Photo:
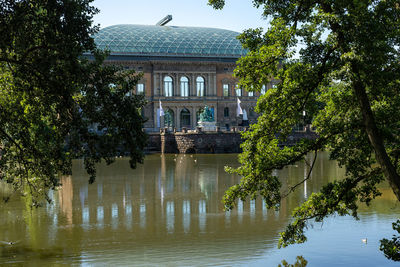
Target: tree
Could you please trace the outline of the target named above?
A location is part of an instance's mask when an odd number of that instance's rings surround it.
[[[319,193],[314,193],[301,205],[293,211],[294,220],[280,236],[279,246],[307,241],[304,230],[312,220],[321,221],[332,214],[357,216],[357,209],[360,202],[368,203],[380,194],[377,185],[385,180],[389,183],[396,197],[400,200],[400,168],[399,164],[400,150],[400,50],[400,3],[396,0],[343,0],[339,1],[325,0],[253,0],[254,7],[263,8],[263,17],[271,19],[270,27],[264,31],[260,28],[246,30],[238,37],[249,53],[239,60],[234,74],[240,78],[240,85],[251,91],[258,90],[274,76],[281,82],[258,99],[256,110],[260,115],[257,122],[244,134],[243,153],[239,156],[240,168],[228,170],[242,176],[241,182],[228,190],[223,198],[227,209],[233,208],[237,199],[263,197],[268,208],[277,208],[283,195],[295,190],[298,185],[291,186],[288,192],[280,192],[281,181],[272,174],[272,170],[281,168],[296,161],[303,160],[306,153],[313,152],[316,158],[319,150],[328,149],[333,160],[346,169],[346,179],[325,184]],[[303,140],[292,147],[279,148],[278,144],[287,138],[294,125],[300,121],[304,110],[313,118],[312,124],[320,137],[315,140]],[[391,259],[399,259],[398,237],[394,237],[393,242],[383,242],[381,247]],[[218,9],[224,8],[225,0],[209,0],[209,4]],[[302,47],[295,57],[295,46]]]
[[[103,62],[107,54],[96,49],[92,36],[98,30],[98,26],[92,26],[92,17],[99,11],[90,5],[92,0],[8,0],[0,2],[0,174],[0,179],[12,184],[16,192],[32,195],[36,206],[46,197],[48,189],[53,189],[59,186],[59,175],[71,173],[72,158],[83,158],[85,167],[90,177],[89,182],[93,182],[96,175],[95,164],[103,159],[109,164],[113,162],[116,156],[123,155],[124,151],[129,151],[131,168],[142,161],[146,137],[142,129],[143,121],[139,109],[145,104],[144,97],[128,94],[134,87],[140,77],[131,71],[124,71],[114,66],[105,66]],[[93,54],[94,59],[90,61],[82,55],[87,51]]]

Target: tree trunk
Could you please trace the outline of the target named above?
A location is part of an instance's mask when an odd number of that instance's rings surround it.
[[[364,125],[370,142],[373,147],[377,161],[381,167],[394,193],[400,202],[400,177],[390,159],[388,155],[384,146],[383,140],[378,129],[376,125],[375,120],[365,88],[361,81],[356,76],[353,82],[353,87],[362,112],[363,120]],[[353,62],[352,67],[353,71],[357,76],[359,72],[357,67]]]

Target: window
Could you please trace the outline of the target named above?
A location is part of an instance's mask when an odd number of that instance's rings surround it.
[[[189,81],[187,77],[183,76],[180,80],[181,94],[182,97],[188,97],[189,95]]]
[[[252,91],[248,91],[248,95],[249,97],[253,97],[254,96],[254,92]]]
[[[263,85],[261,91],[261,95],[264,95],[266,92],[266,87],[267,86]]]
[[[227,84],[223,84],[223,96],[229,96],[229,85]]]
[[[181,127],[190,127],[191,123],[190,113],[188,109],[184,108],[185,109],[182,109],[180,116],[181,114]]]
[[[224,117],[229,117],[229,109],[230,108],[226,107],[224,109]]]
[[[138,84],[137,85],[137,94],[140,95],[144,95],[144,84],[140,83]]]
[[[170,76],[166,76],[164,79],[164,95],[167,97],[172,97],[173,93],[173,81],[171,77]]]
[[[204,78],[199,76],[199,77],[196,78],[197,97],[198,96],[202,96],[200,97],[204,96]]]
[[[236,96],[242,96],[242,89],[240,87],[236,86],[235,91],[236,92]]]

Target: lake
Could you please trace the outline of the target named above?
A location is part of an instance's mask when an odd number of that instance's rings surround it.
[[[291,211],[312,193],[318,191],[325,182],[343,178],[344,170],[339,168],[335,162],[328,159],[328,153],[320,153],[310,179],[293,193],[283,200],[279,211],[265,209],[261,200],[240,202],[234,211],[224,212],[221,200],[226,189],[240,180],[238,176],[225,173],[224,166],[238,166],[236,154],[204,155],[148,155],[144,163],[135,170],[129,168],[128,159],[122,158],[110,166],[99,164],[97,181],[90,186],[83,168],[83,161],[73,161],[73,177],[62,177],[62,190],[50,193],[54,203],[37,209],[30,209],[29,201],[15,197],[8,203],[0,202],[0,241],[17,241],[15,245],[0,244],[0,265],[7,264],[37,266],[60,265],[89,266],[129,265],[134,266],[276,266],[284,259],[293,264],[297,255],[302,255],[308,262],[308,266],[398,266],[394,262],[387,260],[379,250],[379,240],[384,237],[389,238],[394,234],[390,224],[400,216],[400,205],[387,185],[382,185],[383,195],[369,207],[360,205],[358,222],[349,216],[328,218],[323,224],[316,224],[307,231],[308,243],[277,249],[279,234],[290,220]],[[285,186],[302,181],[309,168],[301,162],[276,172]],[[4,185],[0,185],[0,197],[8,193]],[[367,244],[361,241],[367,237]]]

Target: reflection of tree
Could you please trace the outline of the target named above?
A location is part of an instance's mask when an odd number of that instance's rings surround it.
[[[68,224],[72,224],[73,213],[73,209],[72,205],[73,201],[73,188],[71,176],[61,177],[61,182],[62,186],[59,192],[59,204],[61,208],[62,213],[66,216]]]
[[[304,256],[297,256],[296,258],[296,262],[294,264],[290,264],[285,260],[282,261],[283,266],[286,267],[302,267],[307,266],[308,262],[307,260],[302,257]],[[281,263],[280,265],[279,263],[278,267],[282,267]]]

